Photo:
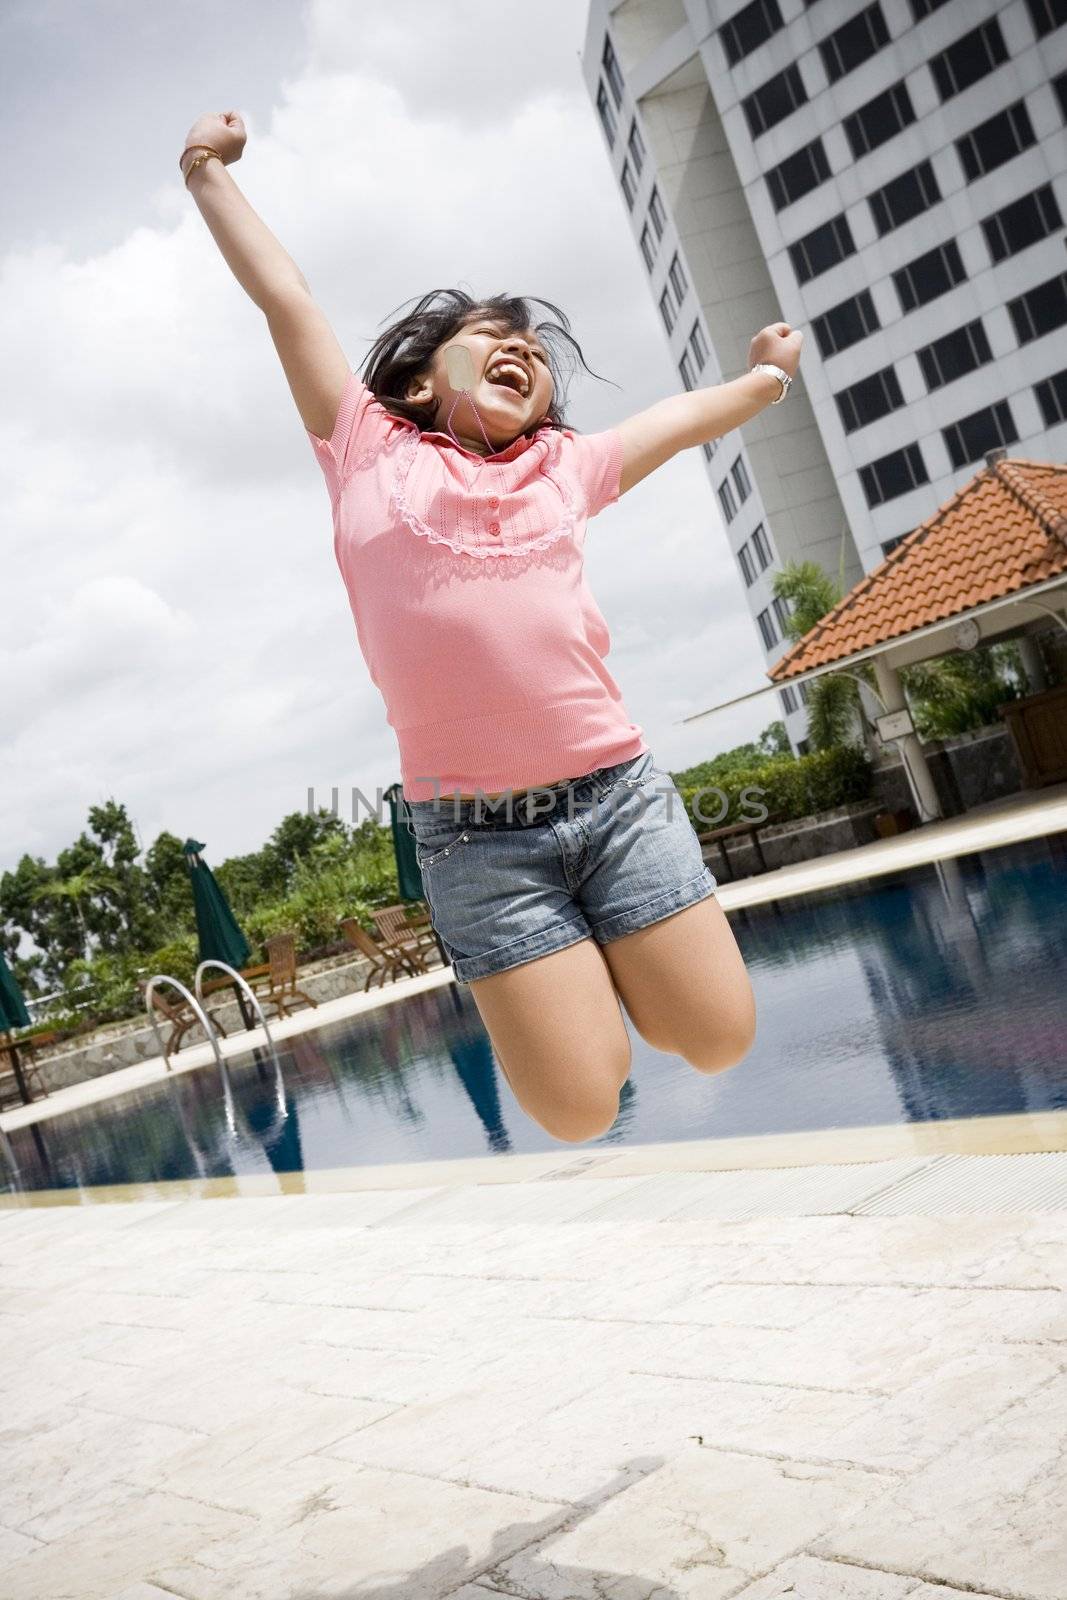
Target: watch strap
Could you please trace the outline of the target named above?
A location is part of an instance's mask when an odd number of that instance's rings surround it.
[[[778,397],[770,404],[780,404],[785,398],[792,380],[790,376],[782,369],[774,364],[761,362],[754,364],[750,370],[768,372],[779,380],[781,387],[781,391]]]

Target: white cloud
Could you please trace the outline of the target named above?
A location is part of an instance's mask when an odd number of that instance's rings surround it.
[[[110,793],[131,806],[146,842],[162,827],[208,839],[210,859],[257,847],[284,813],[302,806],[307,786],[385,787],[400,774],[393,732],[363,663],[333,553],[327,495],[260,314],[230,275],[175,169],[152,195],[153,218],[80,263],[50,243],[0,258],[0,335],[8,377],[0,402],[0,491],[5,527],[4,731],[0,732],[0,870],[28,850],[50,856],[84,826],[86,807]],[[578,428],[598,429],[678,388],[579,74],[574,9],[562,0],[523,20],[483,1],[423,7],[360,8],[319,0],[308,8],[308,64],[277,87],[273,112],[233,172],[250,200],[301,266],[356,366],[397,304],[438,285],[542,295],[567,310],[590,365],[621,387],[576,379],[570,412]],[[750,711],[680,730],[671,720],[763,681],[761,661],[698,455],[690,452],[657,473],[589,526],[587,574],[616,642],[609,663],[660,761],[677,768],[751,734],[778,713],[769,698]]]

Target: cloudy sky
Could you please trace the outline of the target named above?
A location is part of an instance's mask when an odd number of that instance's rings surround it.
[[[437,286],[541,295],[566,309],[591,367],[618,385],[576,380],[570,415],[583,432],[606,427],[679,388],[580,74],[584,0],[356,3],[352,0],[182,0],[173,7],[127,0],[5,0],[0,12],[0,118],[3,128],[0,264],[0,497],[3,527],[0,760],[0,871],[28,851],[50,859],[85,826],[87,807],[111,796],[127,805],[146,846],[162,828],[206,841],[209,860],[258,847],[284,813],[304,807],[308,788],[374,791],[399,779],[395,740],[363,662],[333,552],[328,497],[260,313],[230,275],[176,169],[186,130],[202,110],[240,109],[251,136],[234,178],[299,264],[355,366],[399,303]],[[681,716],[765,683],[762,663],[698,450],[656,472],[590,525],[586,574],[613,633],[609,665],[660,763],[677,769],[757,733],[776,713],[773,698],[681,728]]]

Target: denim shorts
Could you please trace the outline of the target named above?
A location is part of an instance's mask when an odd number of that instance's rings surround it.
[[[696,833],[670,775],[656,767],[648,750],[633,759],[549,786],[504,795],[497,802],[481,797],[464,801],[445,792],[439,799],[406,802],[431,919],[459,981],[465,983],[512,968],[593,936],[601,946],[664,918],[715,893],[717,881],[704,862]]]

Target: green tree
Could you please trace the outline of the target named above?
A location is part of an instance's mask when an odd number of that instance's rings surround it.
[[[822,751],[857,743],[867,729],[856,678],[838,674],[827,674],[810,682],[807,703],[809,736],[812,749]],[[788,636],[794,643],[806,635],[842,598],[841,585],[833,579],[814,561],[788,562],[775,576],[772,592],[789,603],[790,613],[786,625]],[[873,687],[873,674],[869,666],[863,665],[853,670]]]

